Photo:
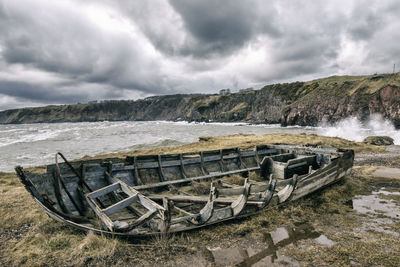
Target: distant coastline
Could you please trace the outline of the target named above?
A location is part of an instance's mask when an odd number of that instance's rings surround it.
[[[400,128],[400,73],[391,74],[360,76],[334,76],[306,82],[298,82],[268,85],[258,90],[247,90],[235,93],[211,94],[183,94],[156,96],[138,100],[115,100],[78,104],[25,108],[0,111],[0,124],[70,122],[115,121],[150,121],[157,120],[199,122],[237,122],[274,124],[279,123],[284,126],[290,125],[315,126],[322,121],[333,123],[346,117],[353,116],[366,121],[371,114],[378,113],[393,123],[396,128]]]

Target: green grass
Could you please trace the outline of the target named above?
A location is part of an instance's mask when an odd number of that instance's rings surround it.
[[[269,85],[263,88],[263,90],[270,90],[277,96],[279,96],[290,103],[296,102],[304,97],[312,97],[315,95],[322,95],[342,97],[346,96],[350,96],[357,92],[362,95],[370,95],[375,93],[382,88],[387,85],[397,86],[400,87],[400,72],[393,74],[370,75],[358,76],[331,76],[326,78],[322,78],[305,82],[299,82]]]

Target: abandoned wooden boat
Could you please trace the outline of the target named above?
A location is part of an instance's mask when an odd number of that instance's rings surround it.
[[[19,166],[15,168],[21,182],[40,206],[50,217],[80,229],[117,235],[139,236],[183,231],[253,214],[263,209],[302,197],[339,180],[349,172],[353,164],[354,154],[353,150],[285,145],[264,145],[246,149],[235,148],[191,153],[141,156],[70,162],[60,153],[56,153],[56,164],[48,165],[46,174],[29,173]],[[58,162],[59,157],[63,159],[63,163]]]

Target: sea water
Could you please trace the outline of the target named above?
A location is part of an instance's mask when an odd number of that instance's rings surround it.
[[[0,125],[0,171],[9,172],[17,165],[25,167],[54,163],[55,152],[61,152],[69,159],[77,159],[87,155],[92,156],[100,154],[130,151],[136,149],[143,149],[164,146],[178,145],[198,141],[200,136],[220,136],[232,134],[303,133],[312,133],[332,136],[336,135],[353,140],[360,138],[351,132],[346,136],[342,136],[344,131],[340,127],[348,128],[348,124],[340,125],[325,125],[318,127],[302,127],[298,126],[288,127],[282,127],[278,124],[268,125],[254,125],[243,123],[199,123],[152,121],[141,122],[133,121],[109,122],[99,122],[61,123],[17,124]],[[373,135],[373,129],[362,128],[359,124],[354,126],[361,128],[357,135]],[[395,143],[400,144],[400,132],[391,128],[392,132],[384,132],[397,138]]]

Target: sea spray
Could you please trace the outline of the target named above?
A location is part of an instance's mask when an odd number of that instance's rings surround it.
[[[392,123],[388,119],[383,118],[381,114],[372,114],[369,119],[369,120],[362,122],[355,117],[348,117],[333,124],[330,124],[326,122],[322,122],[319,126],[317,133],[324,136],[338,137],[359,142],[363,140],[369,136],[388,136],[394,139],[394,145],[400,145],[400,131],[396,129]]]

